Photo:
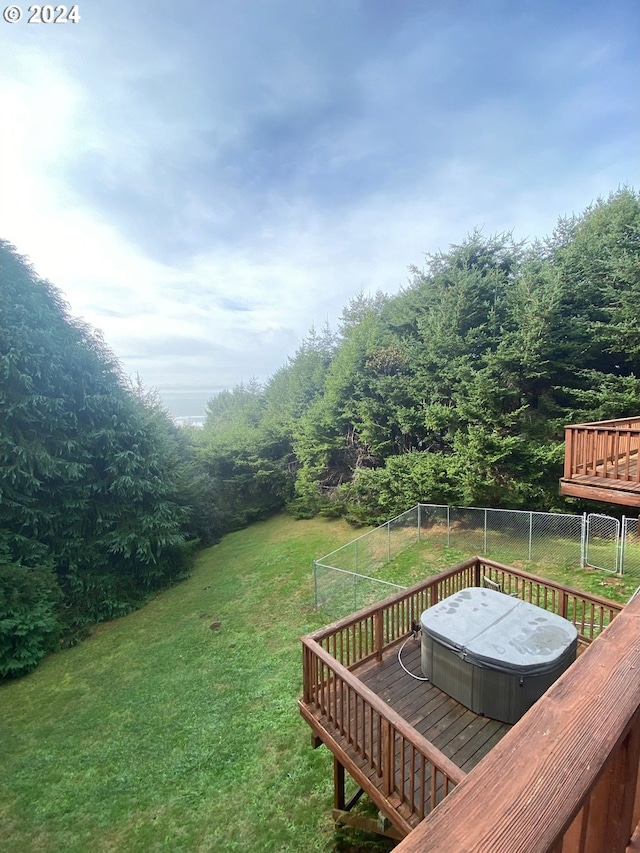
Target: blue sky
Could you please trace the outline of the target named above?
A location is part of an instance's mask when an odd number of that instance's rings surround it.
[[[447,248],[478,226],[487,235],[510,229],[519,240],[550,234],[559,216],[580,213],[589,203],[625,184],[638,188],[640,45],[640,4],[635,0],[545,2],[541,0],[395,0],[271,0],[92,2],[79,2],[80,23],[62,25],[25,23],[0,23],[2,130],[0,234],[31,259],[38,272],[61,288],[73,312],[101,330],[128,374],[139,373],[145,385],[156,388],[175,416],[200,415],[212,394],[243,381],[266,379],[294,353],[313,323],[335,325],[348,300],[359,293],[394,292],[408,282],[407,266],[422,265],[425,254]]]

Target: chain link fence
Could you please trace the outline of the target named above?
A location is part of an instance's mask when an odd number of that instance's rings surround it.
[[[505,563],[523,567],[532,562],[568,568],[588,565],[608,571],[640,575],[640,536],[637,519],[623,518],[621,531],[617,519],[598,515],[576,515],[483,508],[420,504],[314,562],[315,606],[329,609],[338,618],[388,596],[392,590],[388,587],[403,588],[374,578],[375,573],[409,547],[424,538],[436,545],[454,547],[464,558],[478,554]]]
[[[420,506],[415,507],[390,520],[319,559],[316,564],[361,574],[371,574],[394,559],[411,545],[418,541],[420,530],[419,520],[420,514]]]
[[[465,507],[453,507],[449,509],[448,543],[469,555],[479,554],[504,562],[545,562],[562,566],[583,565],[585,525],[583,516],[536,512]]]
[[[358,610],[392,594],[393,590],[405,588],[370,576],[418,541],[420,534],[420,506],[416,506],[344,545],[314,562],[315,606],[321,607],[336,618]]]
[[[364,575],[328,566],[316,561],[314,565],[314,576],[316,608],[321,608],[333,619],[338,619],[350,613],[354,613],[391,595],[395,592],[407,588],[402,586]]]
[[[623,517],[622,523],[621,542],[620,564],[624,573],[631,576],[636,577],[640,580],[640,528],[638,519]]]

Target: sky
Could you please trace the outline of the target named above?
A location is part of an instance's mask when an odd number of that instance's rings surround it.
[[[409,283],[409,266],[422,267],[426,256],[460,242],[477,227],[487,236],[506,231],[526,240],[550,235],[559,217],[579,214],[592,202],[625,185],[638,189],[640,46],[640,3],[632,0],[482,0],[152,0],[80,0],[78,23],[29,23],[26,3],[19,23],[0,22],[0,235],[31,260],[37,272],[60,288],[73,313],[100,330],[126,373],[156,390],[174,417],[202,416],[212,395],[243,382],[264,382],[293,355],[312,326],[336,328],[343,309],[357,294],[394,293]]]

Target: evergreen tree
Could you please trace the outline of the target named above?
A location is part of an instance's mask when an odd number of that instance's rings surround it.
[[[182,547],[189,512],[177,494],[177,449],[166,415],[135,395],[124,380],[117,362],[99,337],[86,325],[71,318],[57,290],[37,274],[7,243],[0,243],[1,300],[0,305],[0,554],[4,609],[0,618],[1,674],[14,674],[33,665],[60,633],[74,637],[86,624],[126,612],[151,589],[184,571]]]

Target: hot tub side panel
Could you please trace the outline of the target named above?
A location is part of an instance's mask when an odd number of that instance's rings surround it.
[[[520,675],[480,666],[467,661],[456,651],[445,646],[423,631],[422,636],[421,661],[423,673],[437,687],[476,713],[510,724],[516,723],[571,664],[576,657],[576,643],[572,644],[558,660],[553,669],[541,675]]]

